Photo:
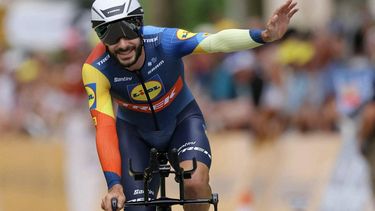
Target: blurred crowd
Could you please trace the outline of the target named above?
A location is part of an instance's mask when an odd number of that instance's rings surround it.
[[[198,54],[185,57],[185,77],[204,114],[209,132],[217,132],[231,130],[247,130],[257,143],[270,143],[289,131],[304,133],[319,132],[338,132],[341,118],[349,118],[358,122],[358,137],[362,142],[363,152],[370,162],[373,188],[375,192],[375,105],[374,101],[375,75],[375,21],[364,13],[361,23],[355,28],[346,26],[344,22],[333,20],[325,26],[317,28],[290,28],[282,40],[253,49],[234,53]],[[90,189],[95,187],[101,175],[94,177],[98,172],[98,167],[82,171],[82,167],[96,159],[94,147],[94,127],[90,127],[90,116],[86,94],[82,83],[81,68],[94,45],[93,40],[87,40],[78,28],[73,27],[63,48],[56,52],[46,52],[15,49],[5,44],[0,44],[0,134],[21,135],[31,137],[35,140],[64,140],[69,161],[68,190],[72,208],[90,204],[94,199],[87,197],[87,203],[82,203],[80,195],[88,196],[97,192]],[[211,24],[203,24],[191,31],[212,33],[228,28],[261,28],[265,25],[260,19],[252,18],[242,26],[230,20],[223,19]],[[79,178],[92,178],[84,183]],[[83,175],[78,178],[76,171]],[[86,184],[85,188],[76,189]],[[93,153],[86,156],[82,153]],[[91,148],[86,148],[91,143]]]
[[[302,132],[321,131],[337,131],[337,120],[343,117],[357,117],[361,115],[361,111],[373,98],[375,50],[375,28],[371,18],[363,18],[362,23],[355,29],[348,29],[345,24],[334,20],[327,26],[310,30],[290,29],[282,40],[250,50],[228,54],[192,55],[185,58],[186,74],[190,86],[204,112],[209,130],[214,131],[233,129],[249,130],[257,140],[271,140],[288,131],[295,130]],[[75,31],[72,36],[67,38],[66,47],[57,52],[30,52],[14,53],[14,49],[4,46],[0,47],[0,133],[20,133],[30,136],[60,136],[65,122],[73,110],[86,112],[89,120],[86,96],[81,81],[81,68],[92,47],[91,43],[79,37],[79,32]],[[243,27],[229,20],[221,20],[214,24],[207,24],[197,27],[194,31],[214,32],[226,28],[234,28],[263,27],[263,22],[253,18]],[[370,129],[362,133],[369,133]]]
[[[88,54],[88,45],[82,43],[74,47],[68,45],[59,52],[42,52],[16,51],[1,45],[0,54],[0,134],[20,134],[37,138],[62,138],[66,119],[73,110],[82,109],[87,107],[86,95],[82,86],[81,73],[82,65]]]
[[[338,130],[338,122],[343,118],[350,118],[361,119],[362,110],[372,102],[374,92],[375,26],[369,18],[364,18],[358,28],[349,30],[344,24],[334,20],[325,27],[307,30],[290,29],[282,40],[251,50],[227,54],[203,55],[193,55],[188,58],[188,72],[195,95],[202,106],[210,130],[237,129],[248,129],[257,141],[267,141],[274,140],[285,132],[294,131],[305,133],[317,131],[334,132]],[[370,125],[362,131],[364,137],[373,130]],[[252,19],[249,25],[261,26],[260,22]],[[227,21],[225,25],[235,24]],[[220,22],[218,26],[224,25]]]

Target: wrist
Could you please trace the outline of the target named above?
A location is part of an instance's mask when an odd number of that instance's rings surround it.
[[[121,184],[116,184],[112,186],[109,190],[110,191],[114,191],[112,190],[119,191],[123,191],[123,188]]]
[[[264,42],[271,42],[272,40],[267,29],[263,30],[261,33],[261,37]]]
[[[259,29],[250,29],[250,36],[252,39],[253,40],[258,43],[263,44],[267,42],[263,39],[262,34],[263,30]]]
[[[107,185],[108,189],[111,189],[114,185],[122,183],[121,182],[121,178],[118,174],[111,172],[106,172],[105,170],[104,174],[107,182]]]

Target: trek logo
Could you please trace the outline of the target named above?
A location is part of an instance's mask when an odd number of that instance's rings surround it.
[[[183,88],[183,82],[181,77],[179,77],[177,81],[173,87],[160,99],[157,101],[152,103],[155,112],[158,112],[164,109],[170,105],[175,99]],[[116,99],[116,102],[121,106],[122,106],[127,109],[138,112],[147,113],[151,113],[150,105],[146,104],[133,104],[121,101],[122,100]]]
[[[122,14],[125,8],[126,2],[125,4],[118,6],[110,8],[105,10],[101,10],[102,13],[107,17],[116,16],[114,15]]]
[[[191,38],[195,36],[196,34],[197,33],[192,33],[188,31],[181,29],[179,29],[176,34],[178,39],[181,40],[186,40]]]
[[[150,38],[144,39],[144,43],[153,43],[158,41],[160,39],[157,37],[152,37],[154,38]]]
[[[110,55],[107,55],[107,56],[98,62],[96,63],[100,66],[103,65],[105,63],[110,59]]]
[[[85,89],[88,95],[88,101],[90,110],[95,109],[96,109],[96,84],[94,83],[90,84],[87,84],[85,87]]]
[[[157,99],[159,96],[165,93],[162,81],[159,75],[156,75],[152,77],[146,82],[145,81],[145,86],[148,94],[149,94],[151,100]],[[142,84],[132,84],[134,85],[130,85],[127,87],[128,91],[130,97],[133,102],[147,102],[147,97],[144,89],[143,88]]]

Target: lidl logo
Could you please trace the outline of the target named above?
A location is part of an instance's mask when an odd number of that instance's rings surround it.
[[[150,97],[151,100],[156,100],[161,96],[165,94],[165,88],[163,83],[159,75],[157,74],[146,80],[145,85],[147,92]],[[140,103],[147,102],[147,98],[145,90],[143,88],[142,84],[139,83],[137,84],[128,85],[127,88],[128,94],[131,100],[135,103]]]
[[[177,32],[177,38],[180,40],[186,40],[191,38],[195,36],[196,34],[197,33],[193,33],[185,30],[179,29]]]
[[[163,87],[162,97],[153,102],[152,103],[155,112],[158,112],[164,109],[170,105],[176,98],[180,92],[183,88],[183,81],[181,75],[177,80],[175,84],[172,86],[168,92],[164,94],[164,89]],[[151,113],[151,109],[149,104],[138,104],[140,103],[133,104],[116,99],[116,102],[121,106],[127,109],[138,112]]]
[[[145,83],[146,88],[151,100],[156,99],[154,98],[158,97],[162,90],[162,84],[158,81],[149,81]],[[142,85],[140,84],[133,88],[130,94],[131,94],[131,97],[133,100],[146,102],[147,101],[147,97]]]
[[[96,109],[96,85],[94,82],[93,84],[89,84],[85,86],[85,89],[88,95],[88,101],[90,110],[95,109]]]

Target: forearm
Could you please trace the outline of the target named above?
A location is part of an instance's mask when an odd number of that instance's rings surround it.
[[[120,183],[121,177],[121,160],[119,148],[118,138],[116,130],[115,121],[112,117],[106,115],[98,112],[99,113],[92,112],[93,116],[95,116],[98,121],[96,128],[96,142],[97,150],[100,162],[107,182],[108,188],[110,188],[114,185]]]
[[[97,150],[100,162],[104,173],[108,188],[110,188],[116,184],[120,184],[121,176],[121,161],[117,138],[117,136],[109,134],[106,132],[99,132],[104,130],[109,131],[112,129],[106,128],[97,131],[97,135],[96,142]],[[107,133],[108,134],[103,134],[103,133]]]
[[[228,30],[223,30],[217,33],[210,35],[201,42],[193,53],[211,53],[222,52],[224,53],[244,50],[254,48],[264,44],[262,37],[262,31],[257,29],[252,30],[238,29],[226,29]]]
[[[116,184],[119,184],[121,179],[121,161],[115,119],[110,92],[110,81],[97,69],[89,64],[84,64],[82,71],[83,82],[89,98],[89,105],[90,111],[96,130],[96,142],[98,155],[105,175],[108,187],[109,188]]]

